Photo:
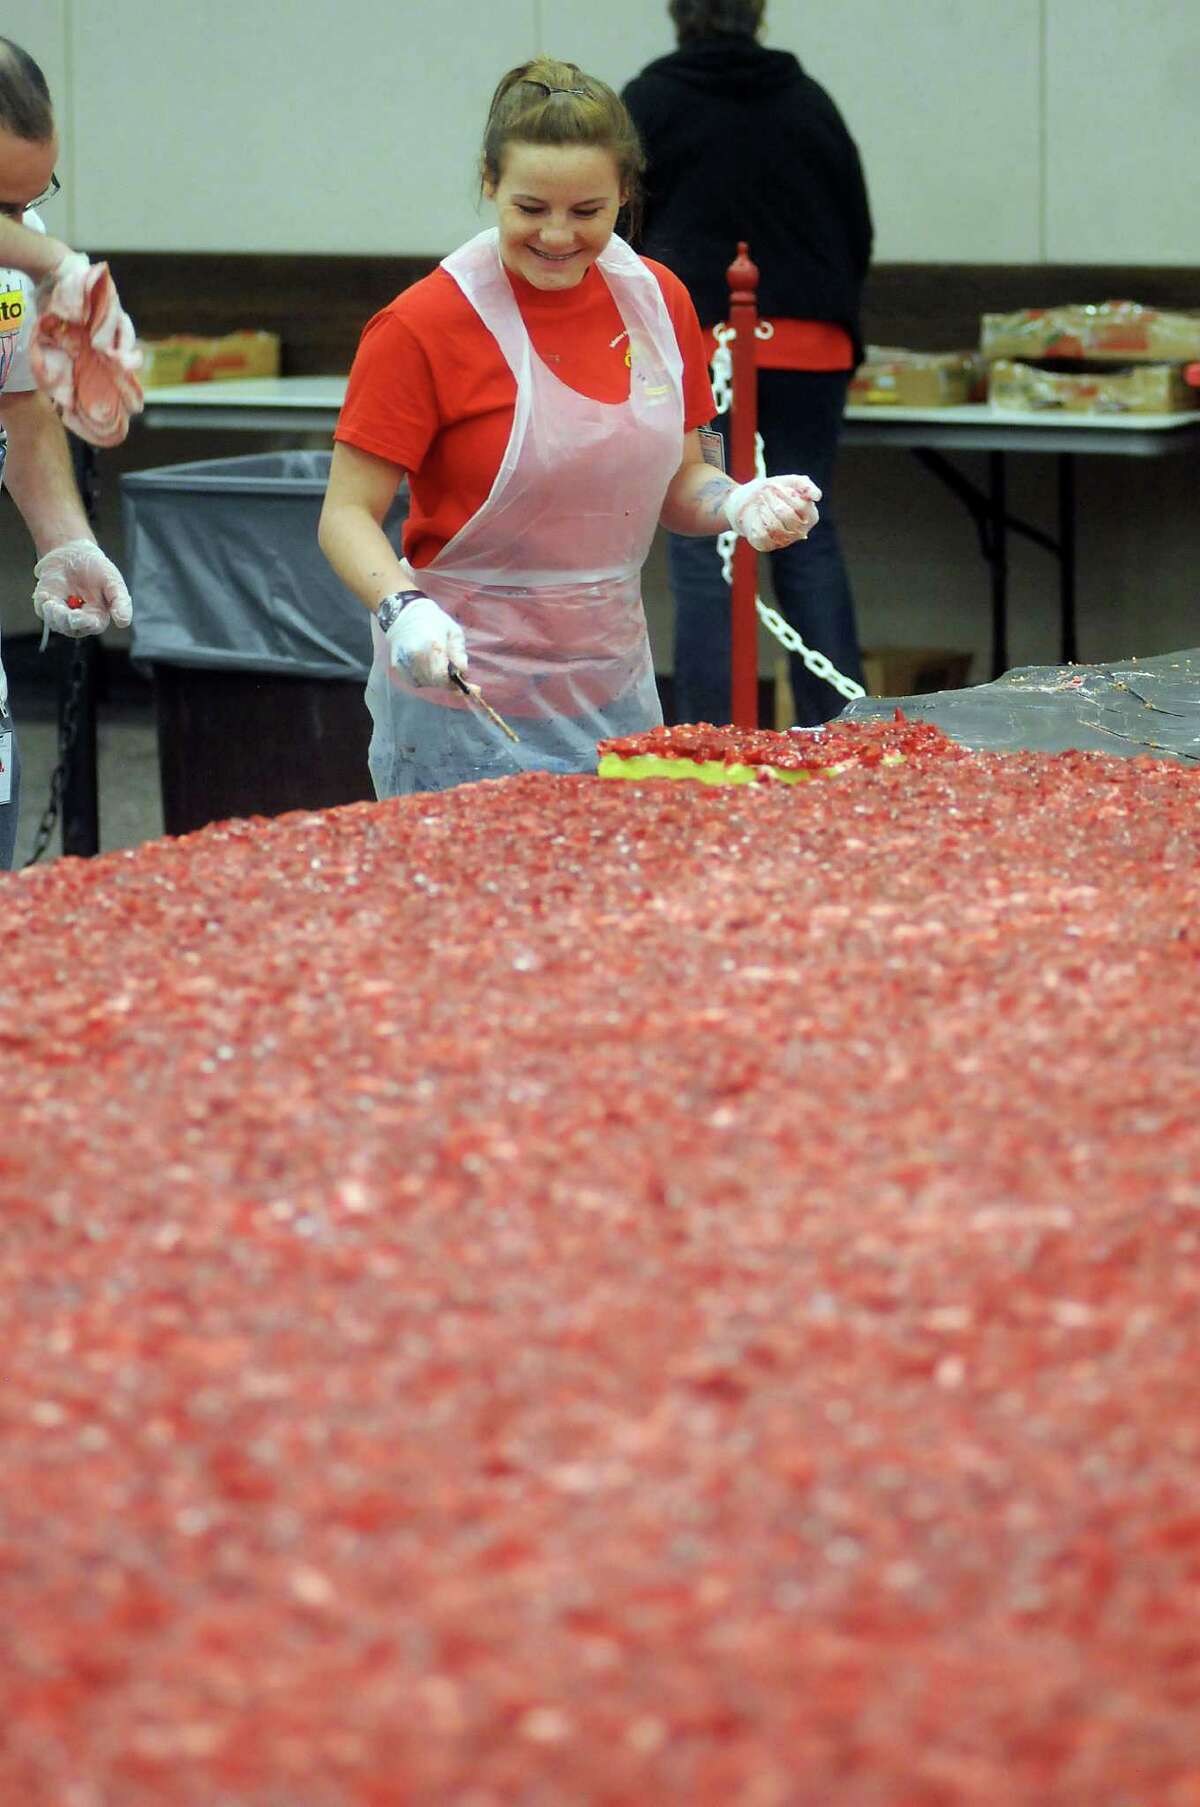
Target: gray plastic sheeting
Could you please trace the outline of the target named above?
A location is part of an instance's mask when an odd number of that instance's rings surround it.
[[[909,719],[933,723],[953,740],[974,750],[1059,752],[1077,748],[1130,756],[1147,755],[1200,764],[1200,648],[1162,656],[1089,666],[1078,665],[1018,668],[985,685],[921,696],[858,700],[849,705],[839,720],[864,720],[890,716],[898,706]]]
[[[192,462],[121,477],[128,579],[135,599],[131,651],[135,661],[326,678],[366,679],[371,663],[370,623],[366,610],[332,573],[316,542],[317,524],[330,466],[329,452],[293,450],[226,459]],[[398,548],[407,499],[403,490],[384,521],[385,530]]]

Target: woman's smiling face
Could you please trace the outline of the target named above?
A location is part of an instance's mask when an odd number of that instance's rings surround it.
[[[599,147],[583,145],[547,146],[515,141],[506,148],[498,184],[485,184],[485,192],[497,208],[501,255],[506,267],[544,291],[575,288],[610,240],[623,199],[619,169],[611,153]]]

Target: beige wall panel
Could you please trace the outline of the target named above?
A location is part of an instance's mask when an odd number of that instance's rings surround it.
[[[1200,0],[1047,0],[1047,258],[1064,262],[1195,263],[1200,232]]]
[[[55,101],[61,107],[67,81],[67,16],[70,0],[7,0],[4,9],[4,36],[17,43],[41,64]]]
[[[104,142],[105,156],[84,161],[76,179],[80,240],[122,249],[230,249],[429,252],[447,249],[475,227],[472,176],[482,115],[495,75],[538,45],[574,58],[617,85],[673,42],[666,9],[650,0],[616,0],[605,10],[586,0],[392,0],[247,0],[235,11],[209,0],[121,0],[105,9],[71,0],[79,144]],[[1002,261],[1035,258],[1040,248],[1039,0],[1014,0],[1002,11],[937,0],[897,8],[890,0],[848,0],[823,12],[803,0],[770,0],[767,42],[792,49],[832,92],[863,150],[878,223],[880,258]],[[112,94],[138,96],[113,133]]]
[[[842,0],[835,6],[814,6],[810,0],[768,0],[766,42],[791,50],[834,97],[862,152],[876,223],[876,256],[880,261],[1025,262],[1040,257],[1040,137],[1039,82],[1041,0],[1011,0],[1003,7],[986,6],[982,0]]]
[[[2,34],[23,48],[42,66],[56,103],[61,107],[65,92],[66,70],[67,19],[70,0],[8,0],[3,9]]]
[[[540,49],[573,61],[618,90],[648,62],[674,48],[675,40],[666,5],[654,0],[613,0],[607,5],[597,5],[591,0],[541,0]]]
[[[4,6],[1,28],[5,36],[25,49],[41,66],[50,88],[55,107],[61,144],[58,173],[63,184],[63,193],[44,216],[48,229],[68,237],[71,231],[74,199],[74,134],[72,128],[72,99],[68,83],[68,14],[71,0],[12,0]]]
[[[893,0],[843,0],[835,7],[817,8],[808,0],[769,0],[764,43],[792,51],[833,96],[862,151],[876,222],[879,260],[1026,262],[1040,257],[1041,215],[1040,45],[1042,0],[1014,0],[1001,10],[952,0],[922,0],[898,7]],[[542,0],[542,37],[547,48],[569,55],[618,87],[652,58],[674,48],[674,36],[664,0],[620,0],[606,11],[587,0]]]
[[[73,43],[78,93],[76,124],[81,147],[104,147],[80,162],[78,236],[82,242],[114,249],[362,253],[443,253],[477,229],[475,169],[486,105],[499,72],[527,53],[536,36],[537,0],[493,0],[453,6],[440,0],[244,0],[236,8],[215,0],[120,0],[112,7],[92,4],[74,5]]]

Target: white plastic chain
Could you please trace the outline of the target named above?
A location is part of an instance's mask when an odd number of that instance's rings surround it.
[[[828,683],[845,699],[853,700],[866,694],[862,686],[838,671],[826,655],[808,646],[800,635],[777,610],[769,607],[756,592],[755,604],[757,617],[788,651],[800,657],[809,672]],[[717,414],[725,414],[732,404],[732,355],[728,347],[736,337],[736,328],[720,323],[713,330],[717,346],[712,362],[712,385]],[[717,546],[725,581],[732,586],[733,555],[738,535],[731,530],[717,536]],[[756,476],[766,476],[763,437],[756,433],[755,448]],[[755,335],[764,340],[771,337],[774,329],[770,322],[759,322]]]

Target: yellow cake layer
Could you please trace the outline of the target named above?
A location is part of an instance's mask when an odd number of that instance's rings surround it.
[[[853,761],[842,761],[820,769],[790,770],[768,765],[727,764],[715,761],[697,761],[687,758],[666,758],[655,755],[642,755],[626,758],[611,753],[601,756],[597,770],[600,777],[638,780],[648,778],[691,779],[710,785],[755,783],[765,775],[778,782],[795,785],[823,776],[832,776],[851,768]],[[904,754],[890,752],[883,755],[881,764],[894,765],[903,762]]]

